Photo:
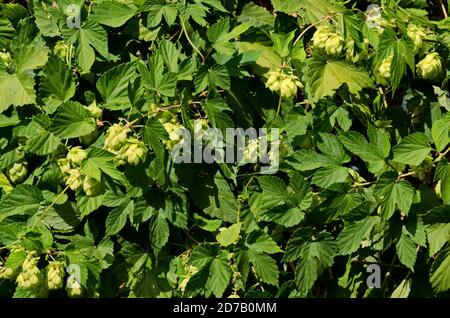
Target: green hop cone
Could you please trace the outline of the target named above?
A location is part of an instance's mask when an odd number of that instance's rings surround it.
[[[47,281],[48,289],[53,290],[61,289],[63,286],[65,273],[64,270],[64,265],[62,262],[56,261],[51,261],[53,262],[49,262],[47,273]]]
[[[15,272],[13,268],[5,267],[1,267],[0,265],[0,279],[13,279],[15,276]]]
[[[25,163],[14,163],[12,167],[8,170],[7,174],[10,179],[12,183],[19,183],[24,180],[27,174],[27,164]]]
[[[392,53],[390,56],[384,59],[383,60],[379,68],[379,73],[382,78],[387,80],[388,79],[390,78],[391,74],[391,66],[393,58],[393,57]]]
[[[6,64],[4,65],[8,65],[12,63],[12,58],[9,52],[0,52],[0,59]]]
[[[135,138],[131,139],[130,139],[128,147],[126,149],[125,153],[128,163],[132,165],[136,165],[140,163],[138,162],[144,161],[147,151],[147,150],[144,144]]]
[[[103,110],[97,106],[95,101],[92,103],[87,107],[85,107],[89,112],[92,117],[96,118],[100,118],[100,117],[102,114]]]
[[[87,152],[84,150],[79,146],[78,146],[70,149],[66,157],[68,161],[73,165],[71,166],[80,166],[83,160],[87,158]]]
[[[430,53],[423,59],[417,64],[417,73],[420,78],[433,81],[439,79],[442,73],[442,64],[441,59],[438,53],[434,52],[435,53]]]
[[[106,134],[104,144],[104,148],[108,150],[109,151],[116,151],[120,149],[122,145],[127,139],[127,134],[132,131],[131,130],[130,128],[124,125],[120,124],[113,124],[108,130]]]
[[[16,281],[19,287],[23,288],[32,289],[37,288],[42,281],[42,274],[37,266],[39,260],[39,256],[33,251],[28,254],[22,265],[22,269],[21,273],[17,277]]]
[[[83,184],[83,180],[80,169],[71,169],[67,172],[68,176],[66,180],[66,185],[67,185],[74,191],[80,188]]]
[[[416,53],[422,48],[423,44],[423,38],[427,37],[426,36],[425,28],[419,27],[413,24],[409,24],[407,28],[407,34],[414,44],[414,52]]]
[[[268,79],[266,83],[266,87],[267,87],[272,91],[278,91],[280,88],[280,79],[281,79],[283,75],[280,70],[275,70],[277,71],[272,71],[268,73]]]
[[[266,87],[268,87],[271,91],[278,92],[281,96],[285,98],[289,98],[296,95],[298,88],[302,89],[303,87],[302,83],[299,81],[298,77],[293,74],[284,74],[281,69],[277,69],[279,70],[272,71],[268,73],[268,79],[266,83]]]
[[[79,297],[82,295],[83,291],[83,289],[80,283],[76,278],[75,276],[71,275],[70,275],[67,280],[66,285],[66,290],[67,294],[70,298],[74,298]]]
[[[320,50],[324,51],[327,55],[331,56],[335,56],[341,53],[344,45],[344,39],[341,34],[337,32],[333,32],[329,26],[319,26],[314,34],[312,39],[314,48]]]
[[[59,41],[55,44],[54,49],[54,54],[58,57],[63,60],[65,60],[70,48],[68,44],[63,41]]]
[[[57,163],[60,168],[61,171],[66,175],[71,168],[71,166],[69,160],[66,159],[68,158],[61,158],[57,160]]]
[[[183,140],[183,136],[182,135],[177,133],[178,129],[183,128],[183,126],[179,124],[176,124],[169,122],[163,124],[164,127],[169,135],[170,140],[166,141],[163,142],[169,150],[171,150],[175,144],[179,143]]]
[[[86,176],[83,181],[83,189],[86,195],[89,197],[95,196],[102,193],[103,190],[102,185],[100,182],[93,178]]]
[[[329,56],[333,56],[337,55],[342,52],[344,41],[343,37],[338,33],[332,33],[326,42],[325,47],[325,51]]]

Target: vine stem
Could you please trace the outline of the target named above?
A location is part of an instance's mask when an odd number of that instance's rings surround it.
[[[448,14],[444,4],[442,0],[438,0],[439,4],[440,4],[441,10],[443,14],[445,19],[449,18],[448,17]]]
[[[411,172],[404,173],[399,175],[397,178],[399,180],[408,176],[414,175],[416,172],[414,171],[409,171]]]
[[[282,99],[281,95],[280,95],[278,103],[276,115],[274,120],[274,124],[277,124],[277,122],[279,115],[280,112]]]
[[[64,194],[70,187],[70,186],[75,180],[73,182],[66,186],[63,190],[44,211],[43,213],[38,220],[31,228],[31,230],[35,228],[43,219],[48,212],[56,203]]]
[[[444,152],[439,154],[439,156],[433,161],[437,162],[439,161],[447,155],[450,151],[450,147],[448,147]]]
[[[191,40],[186,29],[185,24],[182,18],[180,16],[180,20],[182,28],[182,29],[189,43],[196,52],[202,59],[202,64],[205,64],[206,60],[204,56],[201,52],[195,45]]]

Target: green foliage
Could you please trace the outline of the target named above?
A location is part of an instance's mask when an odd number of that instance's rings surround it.
[[[450,176],[449,21],[438,2],[412,1],[368,1],[381,5],[380,16],[369,15],[363,1],[321,0],[227,1],[214,0],[30,1],[3,1],[0,5],[0,297],[346,297],[448,297],[450,292]],[[184,139],[175,132],[182,127],[193,133],[200,118],[202,131],[212,127],[224,132],[229,128],[279,128],[279,168],[272,174],[262,174],[262,163],[176,163],[171,152]],[[383,288],[374,294],[365,283],[367,264],[380,264]],[[70,3],[80,7],[79,26],[71,26]],[[248,152],[260,141],[244,140],[243,148]]]

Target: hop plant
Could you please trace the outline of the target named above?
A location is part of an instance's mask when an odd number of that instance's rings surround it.
[[[417,65],[417,73],[420,78],[430,80],[432,81],[437,79],[440,78],[442,71],[442,63],[440,57],[438,53],[434,52],[435,53],[430,53],[423,58]]]
[[[88,197],[90,197],[98,195],[98,194],[102,193],[103,190],[102,185],[100,182],[95,179],[88,176],[85,176],[84,180],[83,181],[83,190]]]
[[[79,146],[78,146],[70,149],[66,157],[69,162],[74,166],[78,166],[81,165],[82,161],[87,158],[87,152],[84,150]]]
[[[47,273],[47,281],[48,289],[53,290],[61,289],[63,286],[64,281],[63,280],[65,275],[64,272],[64,265],[62,262],[56,261],[51,261],[53,262],[49,262]]]
[[[140,141],[136,138],[130,138],[128,142],[128,144],[125,151],[125,156],[126,158],[128,163],[132,165],[136,165],[140,162],[144,160],[147,152],[147,148],[145,147],[144,143]]]
[[[426,36],[426,34],[425,29],[414,24],[409,24],[407,28],[407,34],[414,44],[414,52],[416,53],[422,48],[423,44],[423,40]]]
[[[355,43],[353,40],[349,40],[346,44],[346,60],[352,63],[356,63],[366,58],[368,54],[369,42],[370,41],[366,38],[365,38],[363,43],[363,47],[361,51],[362,52],[356,53],[355,50]]]
[[[16,279],[18,286],[22,288],[33,289],[37,288],[42,281],[42,274],[39,269],[37,265],[39,260],[39,257],[35,251],[31,251],[27,256],[22,265],[22,270]]]
[[[0,279],[13,279],[15,275],[14,276],[15,272],[14,269],[9,267],[4,267],[0,266]]]
[[[303,87],[302,83],[299,81],[298,77],[293,74],[285,74],[282,69],[277,69],[279,70],[272,71],[268,73],[268,79],[266,83],[266,87],[268,87],[271,91],[278,92],[281,96],[285,98],[289,98],[296,95],[298,88],[302,89]]]
[[[96,118],[100,118],[100,117],[102,114],[102,109],[97,106],[95,101],[88,106],[86,107],[85,105],[86,110],[88,110],[92,117]]]
[[[61,158],[57,160],[57,163],[61,171],[65,174],[67,174],[70,169],[72,168],[70,164],[69,160],[66,159],[68,158]]]
[[[386,80],[390,78],[391,74],[391,66],[393,58],[393,54],[390,55],[390,56],[384,59],[383,60],[379,68],[379,73],[382,78],[386,79]]]
[[[54,49],[54,54],[60,58],[60,59],[65,60],[70,48],[68,44],[63,41],[59,41],[55,44]]]
[[[341,53],[344,45],[344,39],[341,34],[337,32],[333,32],[333,30],[328,26],[319,26],[314,34],[312,39],[313,41],[313,48],[324,51],[327,55],[331,56],[335,56]]]
[[[83,184],[83,180],[82,176],[81,171],[80,169],[71,169],[67,172],[68,174],[68,176],[66,180],[66,185],[67,185],[74,191],[80,188]]]
[[[8,52],[0,52],[0,59],[4,62],[6,66],[10,65],[12,63],[12,59],[10,53]]]
[[[131,130],[130,128],[124,125],[120,124],[113,124],[108,130],[105,137],[105,143],[104,141],[105,148],[109,151],[113,151],[111,152],[117,151],[121,148],[122,144],[127,140],[128,134]]]
[[[83,291],[82,287],[80,283],[76,278],[75,276],[71,275],[70,275],[67,280],[66,285],[66,291],[69,297],[72,298],[80,297],[82,295]]]
[[[24,180],[28,172],[26,163],[14,163],[12,167],[7,171],[7,174],[10,179],[12,183],[19,183]]]
[[[163,125],[167,132],[169,136],[169,140],[168,141],[164,141],[164,143],[169,150],[173,148],[174,145],[178,143],[183,141],[183,136],[178,134],[177,131],[179,128],[183,128],[183,126],[177,123],[167,122],[163,124]]]

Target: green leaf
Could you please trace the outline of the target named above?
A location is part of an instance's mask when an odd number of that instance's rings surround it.
[[[265,233],[261,230],[255,230],[250,233],[247,238],[246,242],[246,246],[251,250],[257,253],[265,253],[272,254],[282,252],[281,248],[277,244],[269,235]]]
[[[431,135],[436,146],[436,149],[440,152],[444,150],[450,142],[450,134],[449,136],[450,128],[450,115],[448,112],[444,117],[433,122],[432,128],[431,131]]]
[[[159,216],[154,218],[150,225],[150,241],[153,249],[156,255],[157,255],[168,241],[170,232],[168,224],[165,218]]]
[[[42,201],[43,201],[43,197],[41,191],[37,187],[29,185],[20,185],[15,188],[8,194],[4,196],[0,202],[0,222],[6,218],[15,215],[21,215],[32,214],[38,211]]]
[[[134,207],[133,201],[128,201],[127,203],[120,206],[112,210],[108,215],[106,219],[106,230],[105,235],[114,235],[120,232],[120,231],[125,225],[127,221],[128,217],[132,212]]]
[[[241,228],[242,224],[240,223],[236,223],[227,228],[223,228],[219,229],[219,233],[216,237],[216,238],[220,245],[226,247],[230,245],[235,244],[239,241]]]
[[[96,22],[89,20],[78,29],[66,31],[65,37],[70,41],[74,43],[76,42],[76,55],[79,65],[84,72],[89,72],[94,62],[96,57],[94,49],[102,56],[107,59],[109,58],[108,45],[108,39],[107,34],[104,28]]]
[[[155,27],[161,24],[162,16],[170,27],[174,22],[176,18],[178,13],[176,5],[171,3],[166,3],[164,4],[153,4],[148,7],[149,12],[147,16],[148,18],[147,23],[149,27]]]
[[[36,95],[34,88],[35,83],[33,77],[28,74],[2,74],[0,70],[0,113],[7,109],[10,105],[21,106],[35,103]]]
[[[218,298],[222,297],[228,285],[229,285],[232,274],[232,271],[229,266],[228,263],[224,257],[219,258],[215,258],[212,262],[209,268],[209,276],[206,284],[206,288],[212,292]]]
[[[33,70],[41,67],[45,65],[48,59],[48,51],[44,48],[29,44],[23,44],[18,47],[16,51],[16,58],[15,56],[16,64],[16,73],[19,74],[25,71],[29,70]]]
[[[430,281],[432,285],[435,292],[437,293],[444,292],[450,289],[450,271],[448,270],[450,267],[450,248],[447,248],[438,254],[436,259],[433,264],[431,268],[431,272]]]
[[[175,89],[177,84],[177,75],[173,73],[169,72],[165,72],[164,67],[164,62],[161,54],[158,50],[150,59],[148,66],[142,63],[138,63],[137,67],[142,77],[142,81],[144,86],[151,90],[155,91],[164,96],[173,97],[175,93]]]
[[[93,7],[93,12],[94,14],[89,17],[92,20],[105,25],[116,28],[121,26],[124,24],[136,14],[137,10],[136,6],[127,5],[114,1],[104,1],[98,4],[96,3]]]
[[[274,22],[274,18],[272,14],[265,8],[257,5],[253,3],[247,3],[243,8],[241,14],[239,15],[237,20],[242,23],[242,22],[246,22],[250,24],[254,27],[273,26]]]
[[[441,182],[441,189],[442,199],[444,204],[450,204],[450,164],[446,159],[442,159],[437,165],[434,178],[435,181],[440,180]]]
[[[340,166],[328,166],[320,169],[315,172],[311,181],[312,184],[315,184],[323,188],[327,188],[334,184],[339,183],[346,182],[349,177],[349,168]]]
[[[305,90],[311,101],[316,102],[327,96],[333,96],[336,90],[340,88],[342,85],[346,84],[351,94],[358,94],[363,88],[372,86],[373,82],[367,73],[362,69],[357,68],[356,66],[345,61],[328,61],[318,55],[314,55],[311,59],[308,59],[303,79],[306,84]]]
[[[61,14],[57,9],[52,6],[48,6],[42,1],[33,0],[33,7],[35,22],[37,26],[44,36],[50,37],[54,37],[60,35],[60,32],[58,24],[58,20]]]
[[[229,90],[231,86],[230,77],[228,71],[226,67],[222,65],[214,65],[211,69],[204,65],[202,65],[198,70],[194,80],[196,89],[196,94],[204,90],[208,87],[213,88],[220,87],[226,90]]]
[[[75,93],[75,85],[70,68],[65,63],[55,56],[51,56],[44,68],[44,75],[40,83],[40,93],[44,102],[47,113],[53,113],[60,105],[73,97]]]
[[[406,227],[402,227],[402,233],[396,245],[396,249],[400,262],[410,269],[412,271],[414,271],[414,265],[416,261],[417,255],[417,246],[408,234],[405,228]]]
[[[396,210],[399,210],[407,215],[409,211],[414,198],[415,190],[408,181],[402,180],[398,181],[389,177],[383,177],[378,180],[374,190],[374,193],[378,198],[380,204],[382,217],[385,221],[386,220],[390,219]]]
[[[431,150],[429,143],[428,137],[422,133],[418,132],[410,135],[402,139],[400,143],[395,147],[393,148],[394,156],[394,161],[405,164],[413,165],[415,166],[420,165],[423,161],[428,155]]]
[[[411,290],[412,280],[411,278],[409,279],[404,279],[393,292],[390,297],[393,298],[407,298],[409,295]]]
[[[85,174],[99,181],[101,181],[100,177],[102,172],[118,182],[124,185],[128,183],[122,172],[118,170],[113,162],[114,156],[108,152],[104,150],[98,148],[92,147],[88,154],[88,158],[83,161],[82,169]]]
[[[350,151],[358,156],[364,161],[368,163],[368,167],[370,172],[377,174],[382,173],[386,166],[385,158],[387,157],[386,153],[381,153],[373,144],[368,142],[363,135],[358,132],[350,131],[348,132],[343,132],[338,136],[343,145]]]
[[[339,255],[348,255],[358,250],[360,246],[363,239],[367,237],[375,225],[380,221],[379,217],[370,216],[350,224],[346,225],[337,238],[337,244],[339,248]]]
[[[279,281],[279,272],[277,264],[273,258],[268,255],[262,253],[258,253],[252,250],[248,250],[250,261],[253,265],[256,273],[258,275],[262,282],[278,287]]]
[[[42,130],[38,131],[35,136],[30,138],[27,140],[25,148],[29,151],[38,155],[45,155],[49,154],[58,148],[62,144],[58,138],[52,133],[46,130]]]
[[[298,262],[297,267],[295,280],[299,289],[302,291],[307,291],[312,288],[313,285],[323,270],[333,265],[336,249],[336,243],[330,235],[326,234],[324,237],[317,241],[310,241],[304,245],[301,251],[300,261]]]
[[[59,109],[52,122],[51,131],[57,135],[58,137],[63,139],[74,138],[87,135],[95,130],[96,128],[95,124],[89,112],[80,104],[76,102],[69,101],[63,104]]]
[[[135,79],[136,75],[136,64],[133,62],[122,64],[110,69],[106,72],[102,74],[98,80],[96,86],[105,102],[104,107],[114,110],[122,110],[131,107],[130,100],[128,96],[128,89],[129,83]]]

